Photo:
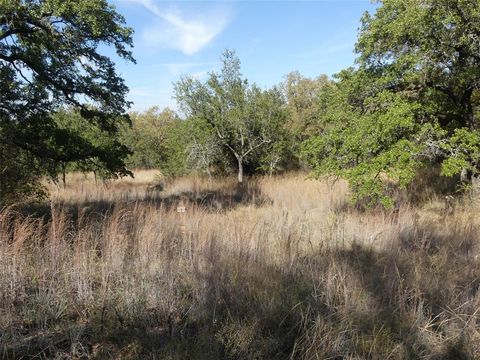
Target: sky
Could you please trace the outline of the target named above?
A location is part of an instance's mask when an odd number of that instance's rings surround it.
[[[117,68],[130,90],[128,99],[133,102],[132,111],[143,111],[153,106],[176,108],[173,92],[173,85],[183,74],[204,80],[209,72],[221,70],[220,56],[226,48],[235,50],[240,59],[243,75],[252,83],[267,88],[282,82],[288,73],[295,70],[308,77],[315,77],[322,74],[332,75],[341,70],[353,65],[355,59],[354,48],[361,16],[366,11],[374,12],[376,6],[370,0],[292,1],[182,1],[174,2],[155,0],[113,0],[115,7],[126,19],[127,25],[135,30],[133,54],[138,63],[132,64],[117,58]]]

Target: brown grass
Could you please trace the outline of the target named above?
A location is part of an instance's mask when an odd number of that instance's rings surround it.
[[[347,188],[342,182],[332,185],[304,179],[302,175],[252,179],[241,190],[229,179],[208,180],[187,178],[165,183],[163,192],[151,186],[160,179],[152,172],[143,172],[133,180],[120,180],[104,185],[77,175],[69,177],[67,189],[51,188],[51,203],[4,209],[0,214],[0,354],[3,358],[188,359],[480,359],[480,263],[478,206],[473,202],[464,202],[448,212],[443,201],[434,199],[421,208],[405,205],[395,212],[358,212],[346,206]],[[187,213],[176,213],[178,202],[186,204]]]

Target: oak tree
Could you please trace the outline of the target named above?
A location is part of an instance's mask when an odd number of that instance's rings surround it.
[[[190,117],[200,119],[210,126],[222,147],[226,158],[230,156],[235,158],[237,166],[237,174],[238,184],[243,182],[245,166],[259,156],[259,153],[273,146],[282,123],[285,118],[283,107],[283,97],[278,89],[262,90],[255,85],[250,85],[247,80],[242,78],[240,70],[240,62],[234,51],[226,50],[222,58],[223,66],[220,73],[211,72],[207,81],[203,82],[193,78],[184,78],[175,85],[175,96],[182,110]]]
[[[359,55],[356,68],[343,71],[336,78],[335,85],[321,96],[320,120],[324,122],[323,130],[305,143],[303,154],[318,175],[331,174],[348,178],[354,192],[354,199],[391,206],[392,202],[389,192],[393,184],[405,188],[414,180],[417,170],[423,167],[440,164],[444,175],[452,176],[462,174],[472,180],[480,171],[480,140],[477,93],[480,87],[480,2],[473,0],[383,0],[373,15],[368,13],[363,17],[356,49]]]
[[[31,171],[41,174],[46,172],[55,175],[44,164],[54,162],[64,162],[72,160],[71,156],[78,158],[79,154],[72,150],[79,139],[78,135],[59,127],[52,115],[59,109],[69,106],[79,111],[82,121],[91,122],[104,131],[115,133],[122,118],[128,121],[125,112],[129,105],[125,98],[128,90],[123,80],[116,72],[113,60],[100,52],[102,46],[112,46],[119,57],[129,61],[134,61],[129,49],[132,45],[132,30],[125,26],[125,21],[106,0],[0,0],[0,123],[1,147],[7,149],[0,158],[2,172],[0,194],[3,198],[9,187],[5,185],[9,181],[5,173],[24,173],[23,169],[13,169],[8,157],[27,159],[22,166],[31,167]],[[116,153],[114,170],[121,174],[126,172],[125,166],[116,162],[129,153]],[[83,146],[85,156],[90,157],[94,155]],[[81,139],[85,146],[89,139]]]

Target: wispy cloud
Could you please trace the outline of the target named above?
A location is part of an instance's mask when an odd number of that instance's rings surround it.
[[[159,46],[181,50],[185,55],[192,55],[200,51],[222,32],[229,23],[231,19],[230,13],[224,8],[218,8],[212,9],[192,17],[188,17],[177,9],[162,9],[152,0],[132,0],[141,4],[158,18],[159,23],[152,26],[145,31],[143,35],[144,39],[149,46]]]

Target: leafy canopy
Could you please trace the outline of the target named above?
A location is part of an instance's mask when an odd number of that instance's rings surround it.
[[[124,157],[131,153],[118,134],[113,134],[100,128],[97,124],[88,122],[81,116],[79,111],[78,112],[71,108],[67,109],[60,109],[52,115],[57,128],[54,130],[60,133],[59,139],[55,144],[55,150],[62,154],[64,160],[58,159],[54,163],[61,165],[61,171],[64,172],[69,164],[71,169],[79,170],[83,172],[89,172],[91,171],[105,179],[120,176],[131,175],[130,171],[125,169]]]
[[[188,117],[205,122],[210,126],[222,148],[225,158],[234,158],[237,164],[239,182],[243,182],[243,170],[245,166],[262,157],[262,152],[268,152],[272,147],[280,133],[281,126],[285,118],[282,94],[278,89],[262,90],[255,85],[249,85],[247,80],[242,78],[240,70],[240,61],[234,52],[227,50],[222,56],[223,66],[220,73],[210,73],[207,81],[203,83],[197,79],[189,78],[184,78],[175,85],[175,96],[181,108]]]
[[[12,157],[19,156],[32,159],[31,164],[40,173],[46,172],[45,162],[78,160],[78,153],[71,148],[67,152],[67,147],[78,145],[79,135],[58,126],[52,116],[58,109],[68,106],[76,109],[82,117],[78,121],[87,121],[110,133],[116,133],[120,117],[126,118],[125,112],[129,105],[125,98],[128,90],[123,81],[116,73],[113,60],[99,52],[100,45],[114,46],[118,56],[129,61],[134,61],[129,48],[132,44],[132,30],[125,26],[124,18],[105,0],[0,0],[0,132],[4,146],[8,146]],[[125,172],[116,160],[110,170]],[[82,148],[86,150],[89,140],[84,137]],[[9,167],[11,162],[2,159],[2,167]],[[91,151],[86,151],[86,155],[91,156]],[[4,176],[3,183],[8,181]],[[120,157],[127,155],[118,153]]]
[[[364,14],[357,45],[358,67],[337,74],[335,86],[325,89],[321,97],[320,121],[325,125],[321,134],[306,141],[303,147],[303,156],[314,169],[317,176],[328,174],[345,177],[351,184],[355,200],[372,204],[380,202],[387,206],[393,205],[389,191],[394,185],[405,188],[412,182],[418,169],[436,163],[442,163],[443,175],[454,176],[467,169],[472,177],[479,172],[479,141],[476,93],[480,85],[480,5],[479,1],[457,0],[384,0],[374,15]]]

